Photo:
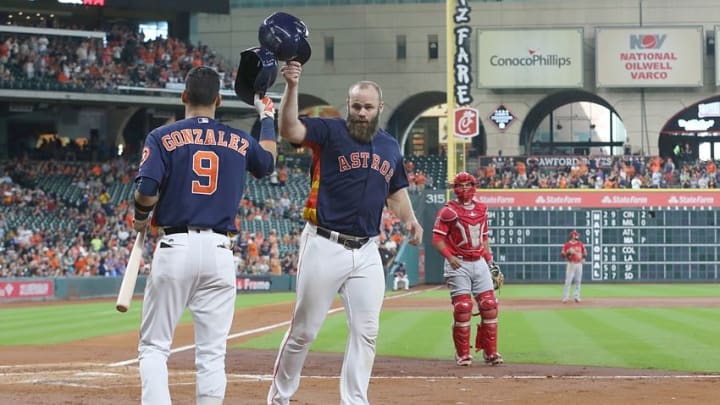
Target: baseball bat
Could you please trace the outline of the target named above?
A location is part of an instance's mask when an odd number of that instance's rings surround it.
[[[140,260],[142,256],[145,235],[145,231],[138,233],[133,246],[126,268],[116,302],[116,310],[125,313],[130,307],[136,284],[136,282],[139,271]]]

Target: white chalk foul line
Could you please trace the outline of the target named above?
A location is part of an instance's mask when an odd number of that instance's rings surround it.
[[[238,333],[232,334],[228,336],[228,340],[234,339],[240,337],[246,336],[251,334],[264,332],[280,327],[289,325],[290,321],[288,321],[278,323],[254,329],[243,331]],[[138,363],[139,359],[137,358],[127,360],[108,364],[109,367],[113,367],[126,366]],[[175,348],[170,350],[171,354],[193,349],[196,348],[194,344]]]
[[[258,328],[235,333],[228,336],[227,340],[230,341],[230,340],[245,336],[268,331],[281,327],[285,327],[289,325],[290,321],[281,322]],[[134,358],[126,360],[107,364],[108,367],[118,367],[131,365],[139,362],[139,358]],[[421,293],[422,292],[440,288],[438,287],[434,287],[427,290],[410,292],[386,297],[385,300],[390,300],[409,296]],[[170,350],[171,354],[195,349],[195,344],[178,347]],[[328,314],[344,311],[344,307],[329,309]]]
[[[720,374],[704,374],[700,375],[632,375],[598,376],[594,375],[578,376],[519,375],[511,376],[495,376],[481,375],[459,376],[371,376],[371,380],[421,380],[425,381],[444,380],[542,380],[554,379],[561,380],[635,380],[676,379],[709,379],[711,380],[720,379]],[[241,374],[228,374],[228,379],[270,381],[273,376],[268,374],[259,375]],[[302,375],[301,379],[336,380],[340,378],[339,376],[312,376]]]

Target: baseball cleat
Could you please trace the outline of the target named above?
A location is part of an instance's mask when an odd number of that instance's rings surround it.
[[[503,363],[504,362],[502,357],[499,353],[495,353],[495,354],[487,356],[484,355],[484,360],[485,364],[490,365],[498,365]]]
[[[574,298],[574,300],[576,303],[580,303],[581,301],[582,300],[578,297],[576,298]]]
[[[456,364],[459,366],[470,366],[472,363],[472,357],[469,355],[459,356],[456,354],[455,356],[456,360]]]
[[[562,301],[562,303],[567,303],[568,301],[568,299],[567,298],[563,298]]]

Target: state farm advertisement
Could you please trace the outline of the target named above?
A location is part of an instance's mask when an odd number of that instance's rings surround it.
[[[720,207],[720,192],[713,190],[686,191],[682,190],[665,191],[619,190],[615,191],[609,190],[553,190],[539,191],[482,189],[478,191],[476,199],[492,208],[534,207],[557,208],[637,208],[664,207],[668,208],[677,207]]]
[[[655,27],[617,28],[601,27],[596,29],[596,87],[701,87],[703,83],[703,58],[705,43],[702,25],[691,27]]]
[[[51,280],[42,280],[40,281],[18,281],[0,282],[0,299],[23,298],[54,297],[54,282]]]

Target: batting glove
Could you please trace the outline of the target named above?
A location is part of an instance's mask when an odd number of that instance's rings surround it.
[[[274,102],[267,95],[261,98],[255,93],[254,100],[254,105],[258,113],[261,120],[265,118],[275,119],[275,111]]]

